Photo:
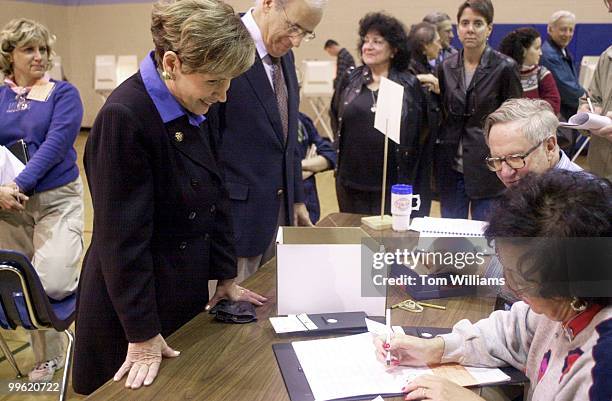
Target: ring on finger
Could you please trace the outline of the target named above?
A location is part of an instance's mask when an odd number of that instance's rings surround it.
[[[421,388],[422,392],[422,396],[423,398],[427,398],[426,391],[427,390],[423,387]]]

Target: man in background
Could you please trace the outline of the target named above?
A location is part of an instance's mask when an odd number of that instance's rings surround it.
[[[440,42],[442,49],[435,63],[439,64],[453,54],[457,53],[457,49],[451,45],[451,41],[454,37],[452,21],[449,15],[443,12],[437,11],[429,14],[424,17],[422,21],[430,23],[436,26],[440,38]]]
[[[573,38],[576,18],[574,14],[568,11],[556,11],[551,17],[547,28],[548,36],[548,40],[542,45],[542,51],[541,64],[551,71],[555,79],[561,98],[561,115],[567,120],[577,112],[579,102],[579,98],[585,94],[584,88],[580,85],[577,72],[574,63],[573,58],[567,47]]]
[[[353,57],[347,49],[340,46],[336,41],[332,39],[328,39],[324,45],[324,50],[331,56],[337,58],[336,67],[336,76],[334,80],[334,88],[336,88],[338,82],[340,77],[355,67],[355,62]]]

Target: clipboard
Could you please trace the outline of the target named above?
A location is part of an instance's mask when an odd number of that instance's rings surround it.
[[[300,365],[296,354],[291,343],[279,343],[272,345],[276,360],[291,401],[313,401],[315,400],[305,375]],[[528,378],[520,371],[512,367],[504,367],[499,369],[501,369],[511,380],[500,383],[485,384],[477,387],[488,387],[502,385],[523,385],[529,382]],[[410,335],[417,336],[424,338],[430,338],[428,335],[434,336],[451,332],[450,328],[418,327],[403,327],[405,333]],[[395,393],[391,394],[371,394],[340,398],[333,401],[346,401],[371,400],[379,395],[383,397],[395,397],[402,396],[402,393]]]
[[[26,165],[29,160],[29,153],[27,143],[22,139],[20,139],[13,144],[7,147],[11,153],[25,165]]]

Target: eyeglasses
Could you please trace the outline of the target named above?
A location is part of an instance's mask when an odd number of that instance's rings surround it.
[[[506,289],[510,291],[513,295],[519,299],[526,295],[528,296],[537,294],[539,291],[540,285],[532,281],[526,280],[521,273],[512,268],[506,263],[505,263],[500,254],[498,249],[496,248],[495,254],[502,266]],[[522,286],[518,284],[522,282]]]
[[[316,34],[313,32],[309,32],[300,27],[298,24],[292,22],[289,18],[287,14],[284,6],[281,6],[285,17],[285,21],[288,27],[287,30],[288,35],[293,38],[303,38],[304,42],[308,42],[316,38]]]
[[[504,267],[503,274],[505,282],[505,287],[516,297],[520,299],[525,296],[529,296],[536,295],[540,286],[534,283],[522,285],[524,286],[519,287],[516,283],[523,281],[519,274],[515,272],[509,271]]]
[[[541,287],[542,286],[532,281],[526,281],[521,275],[521,274],[511,269],[509,269],[504,266],[503,269],[503,275],[505,282],[505,288],[511,292],[514,296],[520,299],[526,296],[537,296]],[[523,285],[519,285],[520,282]]]
[[[523,154],[518,154],[510,155],[502,157],[488,157],[485,159],[487,166],[490,170],[494,172],[502,170],[502,163],[505,162],[510,168],[515,169],[519,169],[523,168],[526,164],[525,159],[547,139],[544,139],[536,144],[525,153]]]

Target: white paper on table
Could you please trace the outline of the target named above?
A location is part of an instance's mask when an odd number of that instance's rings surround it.
[[[377,397],[371,401],[384,401],[384,399],[380,396]]]
[[[608,117],[592,113],[584,112],[580,112],[570,118],[568,122],[560,122],[559,126],[566,127],[577,129],[585,129],[583,130],[599,129],[607,126],[612,125],[612,119]]]
[[[0,145],[0,185],[8,184],[14,181],[15,177],[17,177],[26,166],[16,157],[4,146]]]
[[[366,318],[365,317],[365,321],[368,332],[378,336],[386,336],[389,330],[386,325],[370,319]],[[392,330],[389,334],[393,334]]]
[[[292,344],[316,401],[322,401],[361,395],[394,394],[399,394],[407,381],[423,374],[432,374],[429,368],[395,367],[388,371],[385,365],[377,359],[372,334],[366,333],[357,335],[326,339],[294,342]]]
[[[318,328],[305,312],[304,314],[298,314],[300,315],[290,314],[287,316],[271,317],[269,318],[270,322],[274,329],[277,334],[296,332],[303,332],[311,330],[317,330]]]
[[[307,329],[302,322],[298,319],[296,315],[291,314],[287,316],[273,317],[269,318],[270,322],[274,329],[277,334],[284,333],[296,332],[307,331]]]
[[[402,111],[403,101],[404,87],[382,76],[381,80],[376,105],[376,110],[374,127],[399,145],[400,142],[400,132]]]
[[[392,326],[392,330],[394,334],[398,334],[405,335],[405,332],[402,326]]]
[[[500,382],[509,381],[511,378],[499,369],[493,368],[471,367],[465,366],[464,368],[471,374],[479,385],[483,384],[496,383]]]

